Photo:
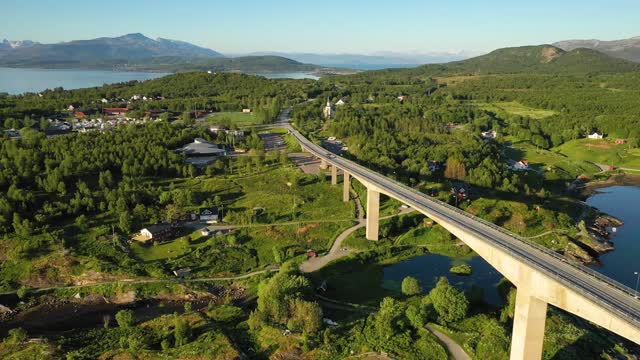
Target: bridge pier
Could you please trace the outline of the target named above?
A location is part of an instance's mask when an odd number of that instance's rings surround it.
[[[343,170],[343,201],[347,203],[350,199],[350,174]]]
[[[379,238],[379,205],[380,193],[367,187],[367,202],[366,225],[366,239],[371,240],[377,241]]]
[[[510,357],[511,360],[538,360],[542,358],[542,354],[547,307],[547,303],[529,294],[524,290],[517,289]]]
[[[327,169],[328,165],[327,161],[322,159],[321,158],[320,165],[320,169]]]
[[[331,185],[337,185],[337,172],[338,168],[334,165],[331,165]]]

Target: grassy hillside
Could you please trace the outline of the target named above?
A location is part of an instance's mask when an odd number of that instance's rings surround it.
[[[615,58],[595,50],[579,48],[568,52],[551,45],[538,45],[497,49],[487,54],[465,60],[442,64],[430,64],[408,69],[389,69],[367,72],[365,76],[390,77],[388,76],[406,77],[468,75],[506,74],[570,74],[574,75],[608,73],[608,74],[640,71],[640,64],[621,59]]]

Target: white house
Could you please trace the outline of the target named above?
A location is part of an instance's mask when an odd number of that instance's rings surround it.
[[[251,109],[249,108],[243,108],[242,111],[244,113],[251,113]]]
[[[600,134],[596,132],[592,133],[594,134],[587,135],[587,138],[590,139],[603,139],[603,134]]]
[[[74,109],[76,108],[72,105],[69,105],[67,109],[67,110],[72,111],[76,110]]]
[[[528,170],[529,168],[529,164],[527,160],[522,160],[517,162],[512,165],[512,169],[517,171],[521,171]]]
[[[338,106],[340,106],[346,104],[346,102],[341,99],[337,101],[335,105]]]
[[[132,96],[131,99],[132,100],[140,100],[142,98],[141,95],[136,94]]]
[[[486,131],[481,134],[483,139],[495,139],[497,136],[497,132],[494,130],[489,130],[491,131]]]
[[[101,101],[101,103],[105,104],[109,102],[106,98],[102,98]]]

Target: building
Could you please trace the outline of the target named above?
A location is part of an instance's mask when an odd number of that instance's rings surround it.
[[[183,268],[175,270],[173,272],[176,277],[183,277],[190,274],[192,270],[189,268]]]
[[[246,113],[250,113],[253,111],[249,108],[245,108],[241,110],[243,111],[241,112]]]
[[[407,100],[408,98],[408,96],[406,95],[401,95],[396,98],[401,102],[403,102]]]
[[[106,116],[118,116],[122,117],[125,116],[128,110],[128,108],[103,108],[103,114]]]
[[[325,118],[329,118],[333,116],[334,114],[334,112],[333,107],[328,99],[326,105],[323,110],[323,114]]]
[[[529,168],[529,164],[527,160],[523,160],[516,162],[512,165],[512,169],[517,171],[521,171],[528,170]]]
[[[68,111],[73,111],[77,108],[73,105],[69,105],[67,108]]]
[[[616,139],[615,142],[616,145],[623,145],[627,143],[626,139]]]
[[[201,221],[205,221],[209,223],[217,223],[219,220],[219,213],[218,208],[214,207],[207,207],[203,208],[199,208],[199,218]]]
[[[83,112],[75,112],[74,114],[74,118],[79,119],[83,119],[87,118],[87,115]]]
[[[587,135],[587,138],[590,139],[603,139],[603,134],[600,134],[596,132],[592,133],[594,134]]]
[[[109,100],[105,98],[102,98],[101,101],[101,103],[105,104],[109,102]]]
[[[165,240],[173,236],[175,232],[173,227],[169,224],[162,223],[160,224],[154,224],[140,230],[141,237],[136,240],[145,241],[160,241]]]
[[[491,139],[495,139],[497,136],[497,132],[494,130],[490,130],[481,133],[483,139],[489,140]]]
[[[341,99],[337,101],[335,105],[337,106],[341,106],[346,104],[346,102],[342,99]]]
[[[188,144],[181,148],[176,150],[188,156],[226,156],[226,150],[218,145],[217,144],[213,144],[202,138],[195,138],[193,143]]]

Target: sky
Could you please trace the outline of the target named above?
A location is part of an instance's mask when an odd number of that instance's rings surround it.
[[[239,54],[264,51],[369,54],[384,52],[409,53],[483,53],[501,47],[549,43],[561,40],[594,38],[609,40],[640,36],[640,0],[459,0],[455,1],[409,0],[328,0],[317,2],[301,0],[134,0],[1,0],[0,5],[0,39],[37,41],[47,43],[138,33],[154,38],[159,37],[186,41],[227,54]]]

